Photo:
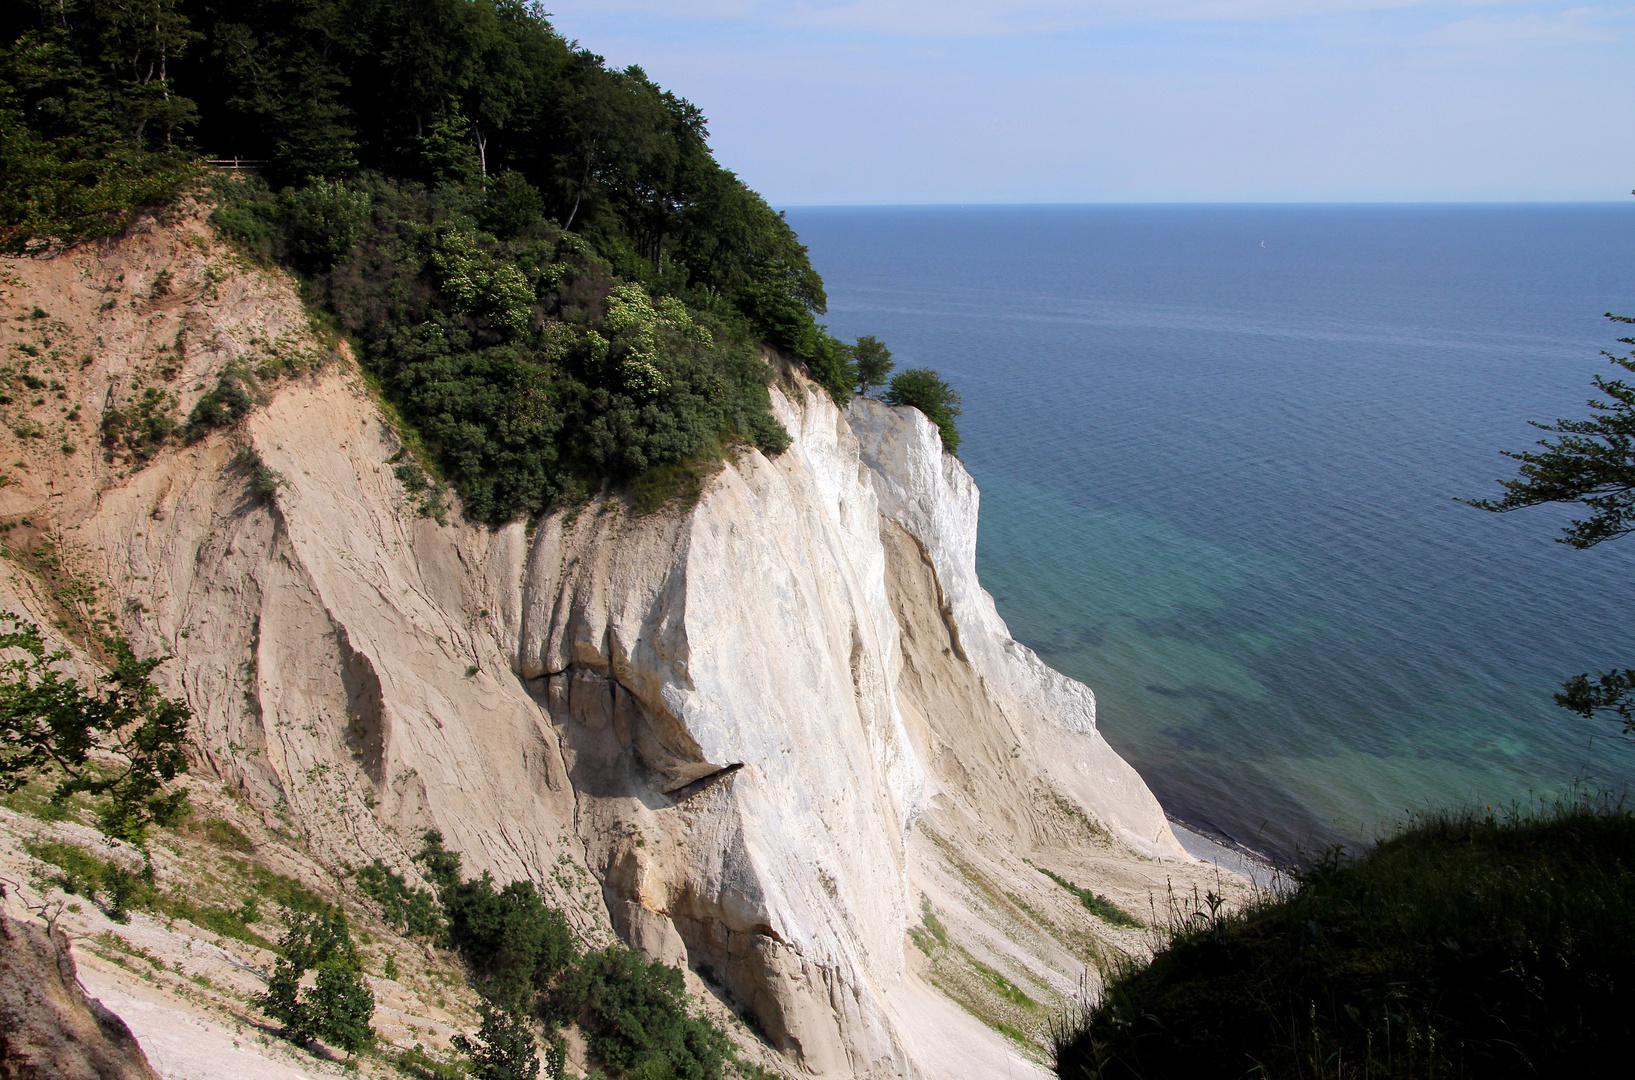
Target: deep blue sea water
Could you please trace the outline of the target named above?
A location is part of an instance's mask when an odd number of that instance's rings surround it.
[[[1453,501],[1495,494],[1514,464],[1499,456],[1539,437],[1526,421],[1580,416],[1619,333],[1601,312],[1635,312],[1635,205],[1397,206],[1129,206],[791,209],[788,214],[828,285],[830,330],[845,338],[875,333],[905,366],[935,366],[964,396],[962,457],[983,490],[978,570],[1016,637],[1097,692],[1102,731],[1143,774],[1172,815],[1279,856],[1370,837],[1417,809],[1548,796],[1576,782],[1623,788],[1635,775],[1635,741],[1606,722],[1575,719],[1549,700],[1561,678],[1590,668],[1635,665],[1635,537],[1582,553],[1551,541],[1568,515],[1548,509],[1493,516]]]

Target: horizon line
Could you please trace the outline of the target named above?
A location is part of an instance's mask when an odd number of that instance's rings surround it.
[[[1322,207],[1353,206],[1450,207],[1561,206],[1625,206],[1635,210],[1635,200],[1621,199],[1382,199],[1378,200],[1346,199],[1324,200],[1315,199],[1261,200],[1142,200],[871,202],[768,203],[776,210],[857,209],[931,209],[1085,207],[1196,207],[1305,206]]]

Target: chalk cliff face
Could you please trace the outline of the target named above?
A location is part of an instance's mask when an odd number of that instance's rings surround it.
[[[1140,946],[1140,936],[1092,918],[1036,864],[1144,914],[1152,891],[1200,879],[1143,783],[1096,732],[1094,696],[1011,639],[975,574],[978,490],[920,413],[859,399],[843,410],[777,357],[773,402],[794,443],[775,460],[741,449],[709,480],[697,505],[636,517],[618,496],[501,529],[436,524],[415,513],[390,464],[403,447],[343,353],[316,372],[268,384],[269,400],[238,427],[139,463],[12,442],[3,451],[32,455],[0,496],[0,520],[50,524],[58,549],[117,597],[122,628],[142,650],[175,656],[161,671],[195,708],[201,762],[336,867],[380,857],[409,873],[422,830],[437,827],[471,870],[534,879],[591,940],[620,939],[698,974],[692,985],[729,1003],[795,1068],[827,1077],[964,1076],[1034,1068],[1001,1030],[1026,1039],[1050,1003],[1074,992],[1089,959]],[[93,415],[161,384],[183,415],[226,363],[247,361],[282,334],[286,348],[311,345],[297,302],[277,275],[234,268],[195,219],[99,248],[9,267],[62,325],[56,336],[86,362],[61,365],[64,398]],[[60,601],[22,568],[9,567],[0,600],[45,615]],[[245,447],[283,479],[270,496],[250,482]],[[137,300],[142,282],[165,272],[164,296]],[[99,308],[115,281],[131,302]]]

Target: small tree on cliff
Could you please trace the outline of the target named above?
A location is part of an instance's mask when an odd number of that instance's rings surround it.
[[[930,368],[907,369],[894,377],[883,399],[890,404],[914,406],[926,415],[940,429],[944,451],[957,455],[960,438],[953,419],[961,413],[959,395]]]
[[[288,913],[288,929],[279,942],[281,952],[268,983],[268,990],[254,999],[258,1007],[283,1025],[283,1036],[302,1045],[317,1038],[352,1055],[373,1044],[375,1034],[369,1023],[374,1011],[374,996],[362,975],[362,967],[343,912],[326,913]],[[299,983],[306,971],[316,971],[315,986],[303,991]]]
[[[52,799],[60,803],[78,793],[107,797],[98,814],[103,833],[141,846],[151,825],[172,823],[187,810],[186,789],[164,792],[164,786],[188,768],[183,749],[191,712],[184,703],[163,697],[150,679],[153,671],[166,657],[139,660],[121,638],[108,641],[116,662],[101,691],[88,690],[58,668],[72,658],[66,650],[49,651],[38,626],[3,612],[0,626],[9,625],[0,635],[0,685],[0,792],[13,792],[38,776],[57,780]]]
[[[524,1015],[506,1009],[487,1001],[479,1003],[480,1027],[475,1038],[458,1033],[452,1040],[453,1046],[472,1059],[473,1075],[479,1080],[536,1080],[539,1068],[536,1040]]]
[[[1586,517],[1572,521],[1556,541],[1581,550],[1635,532],[1635,388],[1619,377],[1596,376],[1593,383],[1606,399],[1589,399],[1590,418],[1532,425],[1560,437],[1538,441],[1539,450],[1504,454],[1520,462],[1517,479],[1499,481],[1506,492],[1499,500],[1463,500],[1479,508],[1500,513],[1548,503],[1578,504],[1590,511]],[[1623,724],[1625,733],[1635,733],[1635,669],[1582,673],[1566,681],[1554,701],[1585,717],[1608,714]],[[1602,353],[1617,367],[1635,374],[1635,357]],[[1606,317],[1623,324],[1635,323],[1635,319],[1610,314]],[[1619,338],[1620,343],[1635,346],[1635,338]]]
[[[895,365],[889,349],[872,335],[865,335],[857,339],[853,352],[858,394],[866,396],[872,388],[883,385]]]

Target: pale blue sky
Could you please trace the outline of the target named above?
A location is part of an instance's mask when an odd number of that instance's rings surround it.
[[[893,203],[1161,201],[1629,200],[1635,174],[1635,7],[1493,0],[877,0],[799,2],[785,0],[551,0],[555,26],[618,66],[639,62],[656,81],[704,108],[718,158],[777,205]]]

